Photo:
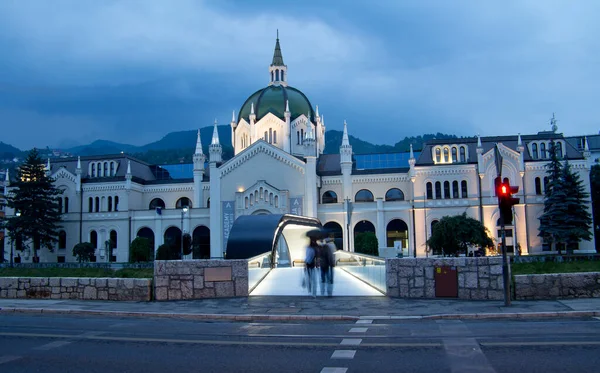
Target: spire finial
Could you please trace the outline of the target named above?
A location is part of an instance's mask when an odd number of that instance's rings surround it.
[[[277,31],[277,36],[275,48],[271,66],[284,66],[284,64],[278,36],[278,29]]]
[[[413,159],[414,159],[413,145],[411,143],[410,145],[410,158]]]
[[[232,113],[232,123],[235,123],[235,110],[233,110]]]
[[[253,115],[255,114],[254,107],[254,105],[252,101],[251,103],[251,113],[249,114]]]
[[[202,149],[201,136],[200,129],[198,129],[197,136],[197,140],[195,152],[195,155],[201,155],[203,154]]]
[[[131,175],[131,164],[130,160],[128,160],[126,173],[127,175]]]
[[[9,175],[9,170],[7,167],[5,175],[5,180],[7,183],[5,184],[8,184],[9,180],[10,182]]]
[[[522,146],[522,140],[521,135],[522,134],[518,133],[518,144],[516,145],[521,146]]]
[[[316,107],[316,117],[319,117],[319,109],[317,104]]]
[[[555,114],[554,111],[552,117],[550,121],[551,128],[553,132],[556,132],[558,128],[556,119],[555,118]]]
[[[81,169],[81,163],[80,156],[78,156],[77,161],[77,169]]]
[[[345,119],[344,121],[344,125],[342,142],[342,146],[349,146],[349,139],[347,129],[347,124]]]
[[[211,145],[220,145],[217,126],[217,121],[215,118],[213,134],[212,138]]]
[[[479,134],[477,134],[477,147],[480,148],[482,147],[481,139]]]
[[[584,138],[584,149],[585,151],[589,151],[589,148],[587,136],[585,137]]]
[[[51,170],[50,158],[48,158],[47,161],[46,170],[49,171]]]
[[[289,109],[289,100],[286,100],[286,107],[285,111],[287,112],[291,111]]]
[[[277,28],[277,41],[279,38],[279,33]]]

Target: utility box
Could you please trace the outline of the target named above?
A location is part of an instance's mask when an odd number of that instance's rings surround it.
[[[434,268],[435,294],[436,297],[456,298],[458,297],[458,277],[457,268],[454,266],[440,266]]]

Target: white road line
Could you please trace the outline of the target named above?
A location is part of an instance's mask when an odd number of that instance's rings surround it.
[[[3,364],[8,362],[17,360],[21,358],[21,356],[0,356],[0,364]]]
[[[330,359],[353,359],[356,353],[356,350],[335,350],[332,355]]]
[[[34,350],[44,350],[42,351],[49,350],[55,348],[61,347],[72,343],[72,341],[69,341],[64,340],[60,341],[57,341],[51,342],[41,346],[35,347]]]
[[[444,347],[451,370],[454,373],[470,372],[485,373],[496,373],[496,372],[481,349],[479,344],[465,324],[459,320],[439,320],[437,322],[442,335],[446,337],[443,340]]]
[[[600,320],[600,317],[594,317],[594,319]]]
[[[357,319],[356,324],[372,324],[373,322],[373,320],[358,320]]]
[[[363,333],[367,331],[369,329],[367,328],[360,327],[358,328],[352,328],[348,331],[351,333]]]
[[[343,339],[340,344],[340,345],[345,346],[357,346],[361,344],[362,340],[363,339]]]
[[[322,369],[320,373],[346,373],[348,369],[349,368],[333,367],[326,367]]]

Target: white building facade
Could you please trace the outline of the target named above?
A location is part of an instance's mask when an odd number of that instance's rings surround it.
[[[41,262],[73,262],[72,249],[78,242],[91,242],[96,248],[96,262],[128,261],[130,242],[137,236],[149,238],[156,250],[162,243],[180,244],[182,232],[191,234],[201,248],[196,257],[223,258],[229,232],[236,218],[243,215],[288,213],[318,218],[325,226],[336,231],[344,250],[353,250],[355,233],[369,231],[376,233],[380,248],[402,247],[411,256],[434,255],[426,246],[432,226],[444,216],[464,213],[482,222],[499,243],[498,208],[493,185],[496,174],[494,148],[497,143],[504,161],[502,175],[518,186],[520,202],[514,209],[514,225],[507,227],[507,245],[512,252],[518,247],[523,255],[546,253],[548,249],[538,236],[540,217],[543,211],[544,180],[550,142],[557,142],[562,156],[568,158],[574,170],[579,173],[589,194],[589,174],[592,158],[586,142],[580,150],[555,131],[526,135],[435,140],[426,144],[420,153],[410,153],[354,155],[349,140],[346,122],[339,154],[324,154],[326,129],[323,117],[302,92],[288,85],[288,72],[277,40],[273,60],[269,68],[269,85],[249,96],[230,123],[234,156],[224,162],[216,123],[206,156],[203,151],[199,130],[192,164],[164,166],[151,165],[124,154],[65,159],[48,164],[48,171],[55,180],[56,186],[64,191],[61,201],[63,220],[59,242],[53,253],[43,249],[39,252]],[[594,242],[582,241],[577,252],[594,252]],[[23,262],[31,261],[31,253],[26,251],[20,255]],[[4,250],[9,256],[11,243],[6,239]],[[7,208],[7,216],[15,213]]]

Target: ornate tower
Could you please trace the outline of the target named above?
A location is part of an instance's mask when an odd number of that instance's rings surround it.
[[[200,207],[200,208],[204,207],[203,203],[204,199],[203,197],[202,182],[204,174],[204,165],[206,157],[203,153],[201,139],[200,130],[199,128],[197,135],[197,139],[195,152],[193,156],[193,163],[194,167],[193,171],[194,183],[194,197],[193,206]]]
[[[287,66],[284,64],[282,55],[277,30],[277,36],[272,63],[269,67],[270,79],[269,85],[278,85],[287,86]]]

